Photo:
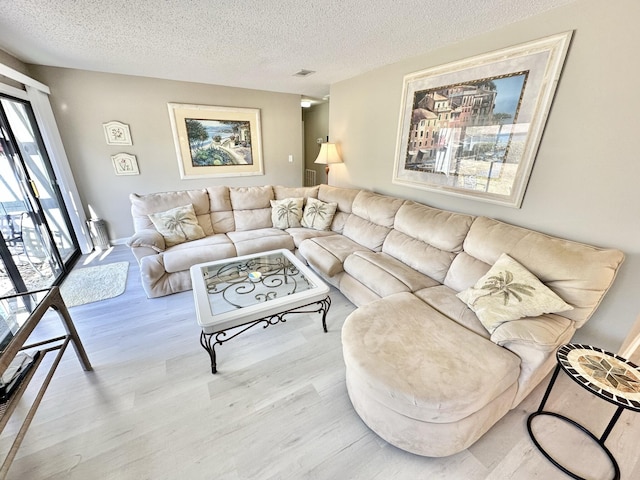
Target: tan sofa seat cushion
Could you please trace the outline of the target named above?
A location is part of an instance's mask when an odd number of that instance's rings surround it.
[[[295,247],[292,237],[282,230],[274,228],[264,228],[252,230],[226,233],[235,246],[238,256],[279,249],[287,249],[293,251]]]
[[[401,292],[410,292],[424,288],[439,285],[435,280],[414,270],[393,257],[381,252],[360,251],[348,256],[344,263],[344,271],[381,297]]]
[[[354,241],[342,235],[336,234],[332,235],[312,238],[303,241],[299,247],[299,252],[306,260],[310,265],[327,277],[332,277],[337,274],[343,272],[343,263],[350,254],[356,251],[366,251],[367,249]]]
[[[176,245],[168,249],[162,254],[164,259],[164,267],[168,273],[172,273],[187,270],[194,264],[217,260],[236,255],[236,250],[233,244],[225,234],[216,234],[196,240]]]
[[[449,287],[442,285],[421,289],[413,293],[424,302],[452,320],[481,336],[488,339],[490,335],[489,333],[472,310],[468,308],[466,304],[456,296],[457,292]]]
[[[336,233],[332,231],[323,231],[301,227],[299,228],[290,228],[285,231],[292,236],[295,246],[299,247],[302,242],[307,239],[312,238],[335,235]]]
[[[410,293],[399,293],[358,308],[346,319],[342,331],[343,354],[347,369],[367,385],[370,397],[390,409],[408,417],[428,422],[441,423],[454,422],[473,414],[511,388],[515,396],[513,386],[517,381],[520,371],[520,360],[516,355],[452,321]]]

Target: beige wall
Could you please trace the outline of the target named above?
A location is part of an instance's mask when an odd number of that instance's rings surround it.
[[[616,283],[593,318],[578,334],[578,339],[613,349],[618,347],[640,310],[640,166],[638,140],[640,97],[636,94],[640,68],[640,57],[637,53],[640,37],[637,21],[640,17],[640,3],[635,0],[619,0],[612,9],[598,0],[583,0],[499,30],[332,85],[331,90],[330,137],[341,144],[344,164],[332,169],[332,183],[344,186],[358,186],[423,202],[441,208],[487,216],[579,241],[623,250],[627,257]],[[391,184],[403,79],[403,75],[430,67],[524,42],[568,30],[575,30],[572,42],[521,210]]]
[[[128,194],[134,192],[139,193],[191,189],[220,184],[237,186],[271,184],[302,185],[303,158],[300,96],[296,95],[121,75],[31,65],[30,70],[33,77],[50,87],[52,106],[84,207],[91,205],[97,214],[107,222],[110,238],[121,241],[133,233]],[[264,175],[180,180],[179,172],[167,105],[169,102],[220,106],[260,108],[261,116]],[[114,146],[106,144],[102,124],[113,119],[130,125],[133,146]],[[137,157],[141,175],[131,176],[115,176],[110,156],[121,152],[130,153]],[[288,155],[293,155],[294,163],[288,161]]]
[[[318,184],[322,183],[326,183],[325,172],[325,167],[322,165],[316,165],[314,162],[320,150],[320,146],[317,142],[317,138],[322,138],[325,142],[328,135],[329,125],[329,102],[325,102],[314,105],[307,109],[303,109],[305,149],[305,168],[316,170],[316,179]]]

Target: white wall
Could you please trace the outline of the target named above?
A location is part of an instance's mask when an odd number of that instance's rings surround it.
[[[98,215],[106,221],[111,239],[123,240],[133,233],[128,194],[143,193],[201,188],[211,185],[227,185],[240,186],[271,184],[302,185],[303,162],[300,96],[296,95],[175,81],[30,65],[31,75],[51,88],[51,102],[70,163],[85,209],[90,205]],[[177,160],[167,106],[168,102],[219,106],[260,108],[261,117],[264,175],[180,180]],[[130,125],[133,146],[114,146],[106,144],[102,124],[113,119]],[[110,156],[121,152],[136,155],[141,175],[131,176],[115,176]],[[290,154],[295,158],[292,164],[287,161]]]
[[[616,350],[640,310],[640,162],[638,158],[638,134],[640,103],[637,86],[640,75],[640,57],[637,52],[640,36],[637,21],[640,17],[640,1],[620,0],[613,5],[594,0],[581,0],[570,5],[518,23],[505,28],[332,85],[331,89],[330,138],[340,143],[344,164],[332,166],[332,184],[361,187],[426,203],[433,206],[461,212],[494,217],[504,221],[590,244],[621,249],[627,257],[614,286],[593,318],[577,335],[576,339]],[[404,75],[427,68],[532,40],[568,30],[575,30],[572,42],[521,210],[391,184],[402,89]]]

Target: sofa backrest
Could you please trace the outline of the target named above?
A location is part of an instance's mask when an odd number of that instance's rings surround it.
[[[265,228],[269,228],[273,226],[271,218],[271,205],[270,201],[274,199],[273,186],[253,186],[251,187],[229,187],[230,198],[235,224],[235,231],[244,231]]]
[[[443,283],[457,291],[473,286],[490,268],[502,253],[506,253],[532,273],[543,283],[575,309],[557,314],[574,321],[576,328],[580,328],[590,317],[598,306],[611,285],[624,258],[624,254],[619,250],[599,248],[551,236],[484,217],[476,217],[463,244],[463,251],[454,260]]]
[[[231,203],[229,186],[213,186],[206,189],[209,199],[209,208],[210,220],[213,227],[214,233],[225,233],[235,231],[235,220]]]
[[[457,253],[462,251],[464,240],[472,224],[475,217],[468,215],[445,211],[407,200],[399,209],[395,216],[393,228],[385,239],[382,250],[386,254],[390,255],[416,270],[442,283]]]
[[[344,227],[346,221],[352,213],[352,206],[355,199],[361,190],[337,187],[332,187],[323,183],[319,189],[317,198],[324,202],[337,203],[337,209],[331,225],[331,230],[337,233],[343,233]]]
[[[313,198],[318,198],[318,194],[320,186],[304,187],[295,187],[277,186],[273,186],[274,195],[276,200],[280,200],[290,198],[304,198],[305,200],[310,197]]]
[[[351,215],[346,220],[342,234],[367,248],[377,252],[381,251],[384,242],[394,224],[396,214],[405,201],[399,198],[382,195],[363,190],[356,195],[353,202]]]
[[[178,207],[189,205],[193,205],[198,222],[203,229],[206,235],[210,235],[214,233],[209,214],[209,196],[204,188],[197,190],[192,190],[165,192],[141,195],[133,193],[129,195],[131,206],[131,210],[134,226],[136,232],[147,229],[156,229],[149,217],[150,214],[162,212]]]

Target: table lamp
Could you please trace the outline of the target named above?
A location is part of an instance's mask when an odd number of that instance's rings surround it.
[[[335,143],[330,143],[322,143],[320,151],[314,163],[319,164],[326,165],[325,170],[327,177],[327,185],[329,182],[329,177],[328,177],[330,168],[328,164],[341,163],[343,162],[337,151]]]

